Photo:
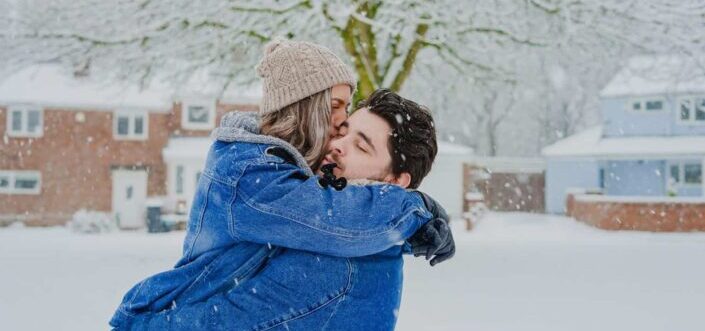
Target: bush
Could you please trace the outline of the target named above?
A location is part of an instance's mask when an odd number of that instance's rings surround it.
[[[118,230],[117,222],[110,213],[91,211],[87,211],[82,209],[74,214],[69,225],[73,232],[84,233],[100,233],[116,231]]]

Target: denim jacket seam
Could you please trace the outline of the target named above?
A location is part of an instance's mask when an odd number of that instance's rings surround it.
[[[120,305],[119,310],[123,312],[127,315],[131,317],[136,315],[124,309],[126,305],[131,309],[132,309],[132,305],[134,301],[137,297],[140,292],[142,287],[143,287],[146,280],[140,282],[138,287],[131,298],[125,304],[125,305]]]
[[[209,170],[206,170],[201,174],[207,177],[213,181],[224,185],[232,185],[232,182],[227,178],[224,179],[217,175],[213,172]]]
[[[250,273],[255,270],[269,259],[269,254],[272,253],[268,251],[267,254],[263,254],[258,260],[257,262],[253,261],[254,257],[248,260],[248,264],[246,269],[237,275],[236,274],[237,271],[240,271],[240,269],[237,270],[231,274],[231,276],[236,275],[237,277],[242,276],[249,276]]]
[[[354,266],[351,262],[349,258],[345,258],[348,269],[348,281],[346,285],[334,296],[328,300],[312,309],[309,310],[299,315],[293,316],[290,318],[284,319],[270,326],[267,326],[263,328],[255,327],[252,331],[265,331],[270,330],[283,324],[297,319],[303,318],[327,306],[338,299],[345,296],[349,292],[352,287],[354,270]]]
[[[237,198],[238,191],[237,188],[237,184],[247,168],[252,162],[252,161],[246,163],[243,167],[240,167],[239,175],[237,176],[237,180],[227,185],[230,190],[231,197],[229,201],[227,206],[228,224],[228,231],[231,237],[235,240],[240,240],[235,228],[235,218],[233,206]]]
[[[204,196],[204,205],[201,209],[199,216],[197,225],[196,232],[187,253],[187,258],[189,261],[191,260],[194,247],[201,233],[203,223],[209,200],[209,196],[212,184],[213,182],[209,183]],[[209,175],[207,178],[212,179]]]

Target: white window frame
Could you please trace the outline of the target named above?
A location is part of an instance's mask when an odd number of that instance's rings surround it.
[[[705,99],[705,95],[691,95],[687,96],[682,96],[677,99],[675,115],[676,117],[676,122],[682,125],[705,125],[705,120],[696,120],[696,101],[699,99]],[[690,114],[689,119],[685,120],[681,119],[681,103],[686,100],[690,100],[692,107]]]
[[[35,138],[42,137],[44,132],[44,110],[40,107],[28,105],[15,105],[7,108],[6,125],[6,131],[8,136],[13,137],[24,137]],[[39,112],[39,123],[37,132],[32,132],[28,131],[29,117],[28,113],[32,111]],[[12,125],[14,118],[14,112],[19,111],[21,112],[21,129],[18,131],[13,130]]]
[[[690,187],[700,187],[705,180],[704,176],[705,174],[702,161],[696,160],[691,160],[687,161],[671,161],[667,163],[667,188],[676,188],[681,187],[685,188]],[[696,165],[700,166],[701,172],[701,183],[685,183],[685,165]],[[679,170],[679,177],[677,182],[671,183],[671,166],[678,166]]]
[[[9,180],[8,187],[4,188],[0,186],[0,193],[9,194],[14,194],[37,195],[41,193],[42,179],[40,171],[16,170],[0,170],[0,177],[7,177]],[[20,189],[15,187],[17,178],[22,178],[33,177],[37,179],[37,184],[35,188],[31,189]]]
[[[628,101],[627,107],[630,112],[638,113],[642,113],[646,114],[655,113],[657,114],[666,111],[668,106],[666,98],[654,96],[652,97],[633,98]],[[659,100],[662,104],[662,108],[659,110],[646,110],[646,106],[647,102],[654,102]],[[636,110],[632,107],[636,103],[640,103],[640,109]]]
[[[149,113],[145,111],[138,111],[121,110],[113,112],[113,136],[115,140],[147,140],[149,135]],[[128,122],[127,135],[118,134],[118,123],[120,117],[128,117]],[[135,134],[135,124],[136,118],[141,116],[143,119],[143,130],[142,134]]]
[[[194,130],[209,130],[215,128],[216,104],[215,100],[208,100],[188,99],[182,102],[181,117],[181,125],[183,129]],[[209,117],[207,123],[193,122],[189,121],[189,110],[190,106],[198,106],[205,107],[208,111],[208,115]]]

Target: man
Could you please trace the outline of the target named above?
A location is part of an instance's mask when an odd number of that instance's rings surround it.
[[[357,110],[342,124],[339,136],[330,143],[330,150],[323,164],[337,164],[333,172],[337,176],[354,180],[363,178],[397,185],[416,190],[430,170],[437,153],[436,136],[432,117],[425,108],[386,89],[376,91],[358,106]],[[327,330],[391,330],[395,325],[401,297],[403,260],[401,254],[409,251],[401,246],[396,246],[384,252],[370,256],[350,259],[357,272],[353,280],[354,284],[325,326]],[[445,256],[432,261],[432,265],[454,256],[455,246],[448,246],[444,252],[437,252]],[[440,231],[448,230],[438,223]],[[449,230],[440,236],[451,236]]]
[[[402,251],[410,253],[410,245],[402,234],[390,230],[396,227],[390,223],[389,237],[401,243],[377,254],[360,257],[331,256],[302,250],[275,248],[265,265],[252,265],[254,269],[246,279],[234,279],[233,286],[222,289],[205,299],[189,303],[188,307],[175,307],[139,321],[138,325],[153,329],[187,330],[191,329],[264,330],[390,330],[394,328],[401,297],[402,268],[403,264]],[[347,176],[353,185],[363,179],[376,181],[383,186],[393,184],[407,188],[416,188],[430,169],[437,150],[433,124],[430,114],[422,107],[387,90],[380,90],[371,95],[349,119],[341,125],[341,131],[331,143],[323,166],[335,164],[332,174],[340,177]],[[431,243],[427,246],[415,245],[416,253],[436,256],[431,265],[452,257],[454,253],[451,234],[445,222],[437,218],[425,231],[418,232],[409,241],[426,242],[431,238],[437,238],[438,243]],[[360,220],[357,236],[364,235],[365,218]],[[344,195],[354,191],[341,188]],[[384,195],[385,189],[379,189],[380,195]],[[324,180],[320,185],[328,185]],[[435,214],[443,211],[430,211]],[[287,235],[286,231],[278,235]]]

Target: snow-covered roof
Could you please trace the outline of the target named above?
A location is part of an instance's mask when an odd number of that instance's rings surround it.
[[[163,156],[165,160],[178,159],[182,160],[182,159],[205,160],[208,152],[213,142],[213,140],[209,137],[173,137],[169,139],[167,146],[163,150]]]
[[[653,157],[705,155],[705,136],[651,136],[629,137],[602,137],[602,126],[597,126],[561,140],[542,149],[542,155],[549,157],[635,157],[646,158]]]
[[[141,89],[138,85],[121,82],[105,82],[94,80],[89,77],[76,77],[68,70],[56,64],[42,64],[28,67],[18,71],[0,80],[0,105],[31,104],[45,107],[100,110],[113,110],[121,108],[136,108],[154,111],[170,111],[173,101],[196,97],[218,99],[225,103],[238,104],[258,104],[261,97],[261,89],[260,85],[244,88],[231,85],[223,91],[221,82],[216,79],[210,79],[205,70],[196,74],[184,84],[174,87],[164,82],[155,81],[147,88]]]
[[[463,145],[453,143],[445,141],[437,141],[438,149],[438,154],[455,155],[470,155],[474,154],[473,148]]]
[[[258,104],[262,96],[262,89],[261,84],[255,84],[246,87],[242,87],[227,83],[226,78],[213,76],[207,67],[196,72],[186,81],[173,88],[169,83],[162,81],[153,82],[153,85],[162,87],[164,89],[173,90],[173,99],[180,100],[187,98],[194,97],[217,98],[223,103],[238,104]],[[225,89],[222,88],[227,84]]]
[[[169,92],[158,90],[140,90],[137,86],[110,84],[94,81],[87,77],[77,78],[70,72],[56,65],[50,64],[43,64],[25,68],[10,75],[0,82],[0,105],[25,104],[32,104],[47,107],[66,107],[82,109],[102,109],[113,110],[117,108],[137,108],[158,111],[168,111],[171,107],[171,98]]]
[[[693,59],[680,56],[663,56],[639,56],[629,59],[627,63],[602,90],[600,95],[604,97],[629,96],[638,96],[681,93],[705,93],[705,70]]]
[[[476,166],[487,168],[493,172],[502,173],[539,173],[545,171],[545,161],[540,158],[512,157],[478,157],[470,161],[469,164]]]

